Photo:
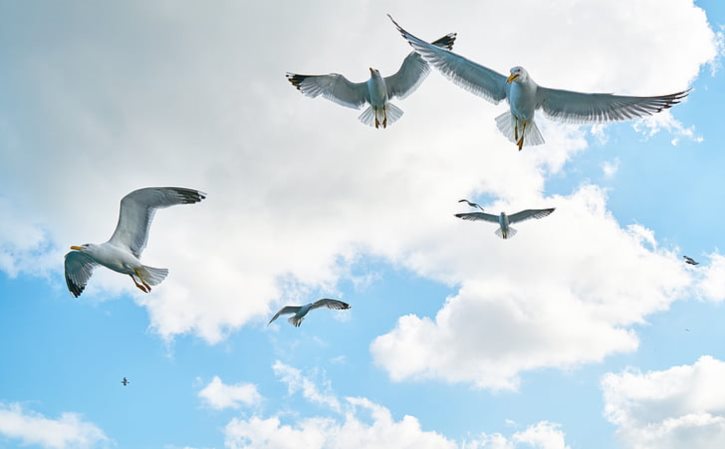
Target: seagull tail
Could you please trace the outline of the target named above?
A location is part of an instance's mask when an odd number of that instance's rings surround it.
[[[499,237],[503,239],[506,239],[511,238],[516,235],[517,231],[517,230],[511,227],[508,228],[508,231],[506,235],[504,235],[502,229],[499,227],[495,232],[495,234]]]
[[[511,143],[516,143],[515,123],[515,119],[509,110],[495,118],[498,129]],[[545,142],[534,120],[527,123],[524,138],[524,146],[533,146],[542,144]]]
[[[143,266],[141,270],[140,270],[144,280],[151,286],[155,286],[161,283],[165,279],[168,274],[168,269],[162,268],[156,268],[147,266]]]
[[[387,103],[384,108],[378,109],[374,108],[372,105],[365,109],[362,114],[358,117],[360,121],[369,126],[379,128],[385,128],[401,118],[404,112],[399,108],[391,103]]]

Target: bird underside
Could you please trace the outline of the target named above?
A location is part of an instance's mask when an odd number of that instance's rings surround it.
[[[160,284],[165,279],[168,274],[168,269],[156,268],[145,266],[138,268],[134,268],[134,274],[129,275],[132,279],[137,288],[138,288],[145,293],[150,293],[151,287]]]
[[[360,121],[369,126],[374,127],[377,129],[381,128],[385,129],[389,125],[395,122],[402,117],[403,112],[400,108],[388,102],[383,108],[376,108],[371,105],[358,117]]]
[[[298,317],[295,315],[294,315],[288,319],[288,322],[294,326],[296,327],[300,327],[301,324],[304,319],[304,317]]]
[[[496,117],[496,124],[501,133],[518,146],[519,152],[525,146],[533,146],[542,144],[545,142],[536,124],[533,120],[524,121],[517,118],[509,111],[508,111]]]

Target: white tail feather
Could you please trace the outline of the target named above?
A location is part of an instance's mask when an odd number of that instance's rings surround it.
[[[516,229],[509,227],[506,235],[504,235],[502,230],[500,227],[496,229],[495,234],[499,237],[503,239],[506,239],[511,238],[516,235],[517,231]]]
[[[363,123],[369,126],[379,128],[385,128],[401,118],[404,112],[396,106],[390,103],[386,103],[385,107],[381,109],[377,109],[372,106],[367,107],[358,118]]]
[[[155,286],[161,283],[165,279],[168,274],[168,269],[160,268],[156,268],[147,266],[143,266],[140,271],[144,281],[151,286]]]
[[[516,141],[515,124],[516,120],[509,110],[495,118],[499,130],[507,139],[513,143],[517,143]],[[524,146],[533,146],[542,144],[545,142],[534,120],[527,123],[524,138]]]

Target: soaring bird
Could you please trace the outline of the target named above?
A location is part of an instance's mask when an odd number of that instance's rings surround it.
[[[682,257],[685,259],[685,263],[692,265],[699,265],[699,262],[695,261],[694,259],[686,255]]]
[[[496,119],[498,129],[521,150],[524,145],[537,145],[545,143],[534,120],[535,111],[541,109],[551,119],[572,123],[597,123],[624,120],[647,116],[669,108],[678,103],[687,96],[689,90],[661,96],[642,97],[613,95],[606,93],[584,93],[548,88],[537,85],[524,68],[519,66],[511,68],[508,77],[446,49],[431,45],[406,31],[389,15],[398,30],[409,43],[427,62],[456,84],[473,93],[495,104],[505,99],[509,102],[509,111],[499,115]]]
[[[121,382],[124,386],[126,386],[131,382],[125,377],[124,376]]]
[[[70,247],[71,251],[65,255],[65,276],[68,288],[75,298],[80,296],[97,265],[102,265],[116,272],[129,275],[139,289],[146,293],[150,292],[152,286],[160,284],[168,274],[168,270],[163,268],[155,268],[143,265],[139,259],[147,243],[150,228],[156,209],[182,204],[191,204],[199,202],[206,197],[205,193],[191,189],[175,187],[153,187],[134,190],[121,200],[118,224],[112,236],[107,242],[99,244],[86,244]]]
[[[333,73],[325,75],[301,75],[287,72],[286,76],[290,83],[305,95],[313,98],[320,95],[343,106],[358,109],[366,104],[371,105],[357,118],[364,123],[375,128],[384,128],[396,121],[403,115],[403,111],[389,101],[394,98],[404,98],[411,94],[423,81],[430,71],[428,64],[414,51],[405,58],[398,72],[388,77],[382,77],[377,69],[369,68],[371,77],[367,82],[355,83],[350,81],[341,74]],[[431,45],[441,48],[451,49],[456,38],[456,33],[451,33],[435,41]]]
[[[301,306],[286,306],[279,310],[268,323],[268,326],[281,315],[288,314],[295,314],[287,320],[295,327],[299,327],[307,314],[311,310],[323,307],[326,307],[330,309],[343,310],[351,308],[349,304],[339,300],[326,298],[324,298],[318,300],[318,301]]]
[[[463,213],[455,214],[456,217],[466,220],[481,220],[499,224],[499,228],[494,233],[503,239],[507,239],[513,236],[518,232],[509,225],[525,221],[532,218],[539,219],[547,216],[553,212],[556,208],[549,208],[547,209],[528,209],[508,216],[505,212],[501,212],[499,216],[483,212]]]
[[[462,199],[458,201],[459,203],[464,202],[468,204],[471,207],[477,208],[481,210],[482,211],[484,211],[484,209],[478,204],[474,202],[472,202],[466,199]]]

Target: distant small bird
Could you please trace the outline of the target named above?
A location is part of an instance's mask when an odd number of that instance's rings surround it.
[[[699,262],[696,261],[690,257],[685,255],[685,256],[682,257],[685,259],[685,263],[692,265],[699,265]]]
[[[339,300],[324,298],[312,303],[301,306],[286,306],[279,310],[268,323],[268,326],[281,315],[288,314],[295,314],[287,320],[294,326],[299,328],[304,318],[310,310],[316,309],[322,307],[326,307],[330,309],[341,310],[349,309],[352,307],[349,304]]]
[[[417,52],[413,51],[406,57],[398,71],[393,76],[383,77],[377,69],[369,68],[371,76],[367,82],[355,83],[350,81],[341,74],[333,73],[325,75],[306,75],[287,73],[286,76],[290,83],[305,95],[313,98],[321,95],[330,100],[346,107],[358,109],[367,103],[371,105],[358,117],[363,123],[376,128],[385,128],[396,121],[403,115],[403,111],[389,101],[394,98],[404,98],[411,94],[423,81],[430,71],[429,66]],[[451,33],[435,41],[431,45],[447,49],[451,49],[456,38],[456,33]]]
[[[547,209],[530,209],[521,211],[510,216],[503,212],[498,216],[482,212],[465,213],[455,214],[456,217],[466,220],[481,220],[499,224],[499,228],[494,233],[503,239],[507,239],[514,236],[518,231],[508,225],[524,221],[532,218],[539,219],[547,216],[553,212],[556,208],[549,208]]]
[[[154,187],[135,190],[124,197],[121,201],[118,223],[113,235],[107,242],[100,244],[86,244],[70,247],[71,251],[65,255],[65,276],[68,288],[74,297],[79,297],[85,288],[95,267],[100,264],[116,272],[129,275],[139,289],[146,293],[150,292],[152,286],[160,284],[168,274],[168,269],[148,267],[142,264],[139,259],[147,243],[151,223],[157,209],[182,204],[193,204],[201,201],[206,197],[205,193],[191,189],[175,187]]]
[[[466,199],[462,199],[458,201],[459,203],[464,202],[468,204],[471,207],[477,208],[481,210],[482,211],[484,211],[484,209],[478,204],[474,202],[472,202]]]
[[[124,386],[126,386],[131,382],[125,377],[124,376],[121,382]]]
[[[599,123],[632,119],[651,115],[665,110],[682,101],[688,94],[688,90],[665,95],[644,97],[615,95],[604,93],[584,93],[543,87],[534,82],[525,69],[519,66],[511,68],[508,77],[446,49],[433,46],[406,31],[388,15],[400,33],[423,58],[427,62],[456,84],[474,94],[496,104],[505,99],[509,102],[509,110],[495,118],[499,131],[503,134],[521,150],[524,145],[538,145],[545,142],[534,120],[536,110],[541,109],[549,118],[569,123]]]

